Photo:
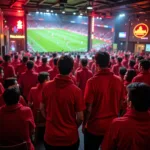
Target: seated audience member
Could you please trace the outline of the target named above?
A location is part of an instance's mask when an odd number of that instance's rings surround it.
[[[122,81],[124,81],[124,77],[127,71],[128,70],[124,67],[120,67],[119,72],[119,76],[121,77]]]
[[[40,55],[38,55],[35,63],[38,67],[41,65],[41,59]]]
[[[55,77],[55,79],[47,83],[43,91],[43,100],[41,104],[41,111],[46,118],[46,128],[44,137],[45,145],[46,150],[50,150],[49,149],[53,150],[57,149],[70,150],[78,150],[79,145],[79,141],[78,128],[81,124],[83,120],[84,101],[83,101],[82,97],[82,93],[80,89],[75,85],[74,84],[69,76],[73,69],[73,65],[74,63],[72,58],[68,56],[65,55],[61,57],[60,58],[58,62],[58,67],[60,74]]]
[[[4,80],[4,72],[2,67],[0,67],[0,83],[3,84]]]
[[[18,77],[27,70],[27,69],[26,65],[28,61],[28,57],[26,56],[24,56],[22,60],[21,64],[16,67],[16,71],[17,77]]]
[[[110,62],[110,57],[108,53],[100,51],[96,53],[95,60],[96,60],[96,64],[99,70],[97,74],[95,76],[88,80],[86,86],[84,96],[84,100],[86,104],[86,107],[83,126],[84,136],[84,142],[85,150],[98,150],[103,140],[104,136],[110,125],[113,119],[117,117],[121,108],[121,103],[124,97],[123,92],[124,88],[123,87],[123,83],[120,78],[112,73],[108,67],[108,66]],[[87,129],[85,130],[86,125]]]
[[[37,72],[38,72],[38,67],[35,62],[35,58],[36,57],[32,56],[31,55],[30,60],[34,62],[34,71]]]
[[[21,64],[20,63],[19,57],[20,56],[16,55],[15,54],[14,59],[11,64],[14,68],[16,71],[17,66]]]
[[[132,83],[127,87],[128,91],[128,110],[124,116],[123,117],[114,119],[106,135],[102,145],[102,150],[149,150],[150,148],[150,111],[149,113],[150,101],[149,99],[150,95],[150,87],[147,85],[143,83]]]
[[[81,66],[82,66],[81,70],[77,71],[76,75],[77,83],[78,87],[82,90],[83,94],[84,92],[87,80],[91,78],[93,75],[91,71],[87,68],[88,60],[86,59],[82,59],[81,62]]]
[[[150,61],[148,60],[141,60],[139,65],[139,69],[140,73],[135,77],[133,78],[133,82],[143,82],[149,85],[150,85],[150,71],[149,73],[150,65]]]
[[[122,66],[126,68],[128,68],[129,55],[127,53],[126,55],[125,53],[124,58],[122,61]]]
[[[136,59],[136,63],[134,67],[136,70],[136,71],[140,71],[138,70],[139,68],[140,61],[144,59],[144,57],[142,56],[138,56]]]
[[[30,138],[34,130],[35,126],[33,115],[31,109],[22,105],[19,103],[18,103],[20,95],[20,92],[18,87],[11,87],[7,89],[6,90],[3,95],[4,100],[6,105],[2,106],[0,109],[0,145],[7,146],[12,145],[19,144],[23,142],[27,142],[28,150],[34,150],[34,148]]]
[[[115,65],[116,63],[115,57],[113,55],[111,58],[110,64],[111,62],[111,66]]]
[[[53,53],[52,56],[52,57],[49,62],[49,66],[53,69],[54,65],[55,67],[54,60],[57,56],[57,53]]]
[[[131,69],[134,70],[135,68],[134,67],[136,63],[135,60],[130,60],[129,63],[128,67],[129,65],[128,69],[131,70]]]
[[[52,80],[57,76],[55,75],[59,74],[58,67],[57,66],[58,58],[54,58],[53,61],[54,61],[53,64],[54,64],[53,69],[52,69],[48,71],[50,78],[50,80]]]
[[[39,73],[42,72],[48,72],[51,68],[47,63],[47,59],[48,58],[44,57],[42,59],[42,65],[38,67],[38,71]]]
[[[19,87],[18,83],[17,82],[16,78],[7,78],[6,80],[5,78],[4,85],[5,90],[6,90],[11,87],[17,87],[15,86]],[[27,106],[27,105],[23,97],[21,96],[20,95],[19,103],[23,105],[23,106]],[[3,94],[1,94],[0,97],[0,107],[4,105],[5,105],[5,103],[3,99]]]
[[[15,77],[16,76],[15,73],[14,67],[12,66],[10,62],[11,62],[11,57],[9,55],[5,55],[4,58],[4,62],[2,66],[3,67],[4,75],[4,79],[11,77]]]
[[[28,61],[27,64],[27,71],[21,74],[18,80],[18,82],[21,88],[24,98],[27,99],[27,97],[31,88],[36,86],[38,82],[38,74],[33,70],[34,66],[34,65],[33,61]]]
[[[36,116],[37,110],[40,110],[40,104],[42,101],[42,95],[43,89],[46,83],[49,79],[49,74],[46,72],[41,72],[40,74],[39,72],[38,79],[39,83],[36,87],[32,87],[29,93],[28,98],[28,103],[31,108],[32,106],[33,113],[35,118]]]

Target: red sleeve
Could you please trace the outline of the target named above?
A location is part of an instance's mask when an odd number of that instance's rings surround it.
[[[78,71],[76,74],[77,83],[80,83],[80,76]]]
[[[20,98],[19,103],[23,105],[23,106],[27,106],[27,105],[23,97],[21,95]]]
[[[84,95],[84,99],[85,103],[87,103],[92,104],[94,99],[93,87],[91,81],[92,80],[88,80],[86,86]]]
[[[104,138],[103,142],[101,146],[101,150],[113,150],[117,149],[117,132],[118,134],[117,130],[118,130],[116,126],[116,122],[115,124],[113,120],[113,123],[111,124],[109,129],[107,133]]]
[[[10,76],[15,77],[16,75],[15,74],[15,70],[13,66],[12,67],[11,65]]]
[[[78,89],[75,94],[76,98],[75,96],[75,111],[78,112],[83,111],[85,108],[85,104],[83,99],[82,92],[80,89]]]

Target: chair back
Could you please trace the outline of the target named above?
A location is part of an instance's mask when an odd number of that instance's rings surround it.
[[[25,142],[15,145],[7,146],[0,146],[0,150],[28,150],[27,143]]]

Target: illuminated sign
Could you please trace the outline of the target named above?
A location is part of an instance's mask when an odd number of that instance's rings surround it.
[[[10,38],[19,39],[24,39],[26,37],[23,35],[10,35]]]
[[[22,21],[20,20],[18,21],[17,22],[17,27],[18,29],[22,29],[23,27]]]
[[[147,36],[148,32],[149,32],[149,28],[146,24],[142,23],[141,23],[137,25],[136,25],[133,31],[134,36],[138,38],[142,38],[146,36]]]

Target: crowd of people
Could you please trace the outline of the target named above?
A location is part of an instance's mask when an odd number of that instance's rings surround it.
[[[81,125],[84,136],[84,150],[99,150],[100,147],[103,150],[112,150],[116,149],[121,150],[150,150],[150,114],[149,110],[150,104],[150,61],[149,54],[142,53],[137,55],[121,52],[116,53],[103,51],[99,51],[95,53],[90,53],[91,57],[87,57],[85,54],[72,56],[71,54],[61,54],[53,53],[50,59],[44,55],[25,53],[24,56],[19,56],[16,52],[15,54],[7,55],[0,59],[0,146],[6,146],[18,144],[22,142],[26,142],[29,150],[35,150],[30,137],[35,133],[37,112],[40,112],[45,120],[44,144],[46,150],[78,150],[80,143],[78,129]]]

